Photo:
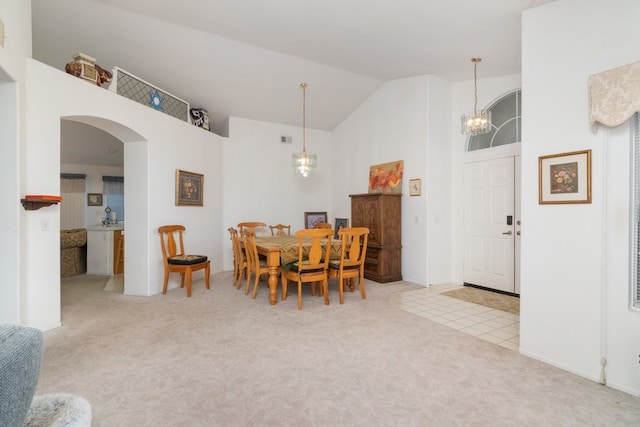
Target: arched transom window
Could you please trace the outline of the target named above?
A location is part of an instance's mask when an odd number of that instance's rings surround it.
[[[492,131],[486,134],[470,136],[468,140],[467,151],[472,151],[494,147],[519,142],[521,142],[521,89],[517,89],[502,96],[486,109],[492,112]]]

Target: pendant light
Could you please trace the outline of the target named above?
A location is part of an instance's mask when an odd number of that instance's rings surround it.
[[[300,153],[294,153],[292,157],[292,165],[296,174],[296,175],[307,178],[317,166],[317,154],[308,154],[306,150],[306,93],[307,83],[301,83],[300,86],[303,92],[302,123],[302,131],[303,151]]]
[[[491,120],[491,111],[483,110],[477,111],[477,65],[481,60],[481,58],[475,57],[470,59],[474,64],[474,108],[473,113],[464,114],[461,119],[461,130],[463,134],[470,135],[476,135],[485,134],[491,131],[492,127]]]

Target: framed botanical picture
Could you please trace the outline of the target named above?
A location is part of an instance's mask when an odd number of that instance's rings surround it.
[[[304,212],[304,220],[305,228],[310,229],[314,228],[316,223],[327,223],[327,212]]]
[[[591,150],[577,151],[543,156],[539,156],[539,204],[566,204],[591,203]]]
[[[103,204],[103,195],[99,193],[88,193],[87,196],[87,205],[90,206],[102,206]]]
[[[181,170],[176,170],[176,206],[203,206],[203,195],[204,175],[192,172],[189,172]]]
[[[334,237],[336,239],[338,239],[338,231],[343,228],[348,228],[348,222],[349,222],[348,218],[335,218],[335,224],[334,228],[335,232]]]
[[[410,196],[420,196],[421,194],[421,179],[412,179],[410,180],[409,181],[409,192]]]

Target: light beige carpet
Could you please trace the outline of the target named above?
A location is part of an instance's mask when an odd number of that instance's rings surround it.
[[[83,396],[92,404],[93,426],[554,426],[637,426],[640,418],[640,399],[590,381],[400,309],[403,292],[420,288],[405,282],[383,284],[367,281],[367,300],[362,300],[359,293],[346,292],[344,305],[339,304],[335,280],[330,282],[330,306],[305,288],[302,310],[298,310],[295,286],[290,286],[291,297],[270,307],[266,285],[262,284],[254,301],[232,286],[230,272],[212,276],[211,289],[206,291],[202,279],[195,280],[191,299],[183,288],[170,289],[167,294],[148,297],[127,296],[114,292],[104,292],[104,281],[62,283],[62,327],[45,333],[45,348],[37,393],[68,392]]]
[[[462,288],[440,293],[443,295],[481,305],[519,315],[520,303],[520,299],[517,297],[490,291],[467,286]]]

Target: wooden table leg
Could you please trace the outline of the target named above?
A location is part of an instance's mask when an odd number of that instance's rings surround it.
[[[267,263],[269,271],[269,276],[268,280],[269,288],[269,301],[271,305],[275,305],[277,302],[278,296],[277,298],[278,275],[280,263],[280,251],[278,250],[276,251],[270,251],[267,256]]]
[[[277,301],[277,297],[278,275],[278,267],[269,266],[269,276],[268,280],[269,288],[269,301],[271,305],[275,305]]]

